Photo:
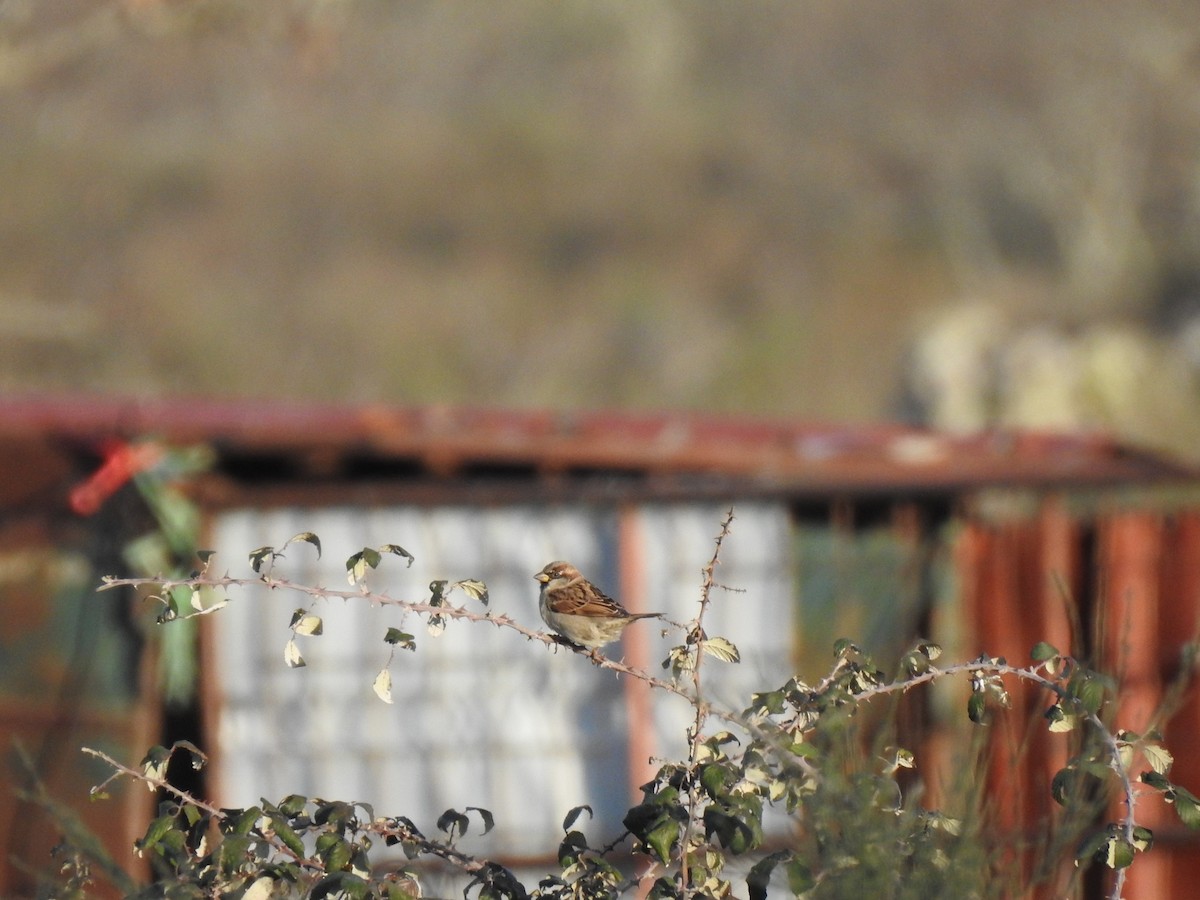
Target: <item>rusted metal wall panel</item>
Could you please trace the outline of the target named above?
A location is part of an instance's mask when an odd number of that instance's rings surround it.
[[[1200,511],[1179,511],[1164,522],[1164,549],[1160,559],[1160,593],[1158,629],[1159,668],[1167,688],[1168,708],[1174,712],[1163,724],[1165,743],[1175,753],[1175,762],[1170,774],[1171,779],[1195,792],[1200,788],[1200,691],[1196,683],[1196,657],[1182,654],[1185,643],[1196,641],[1200,633]],[[1192,895],[1200,881],[1200,844],[1195,833],[1186,830],[1169,816],[1158,832],[1158,850],[1168,854],[1169,888],[1163,896],[1182,897]]]
[[[10,543],[0,542],[0,672],[0,897],[35,895],[38,873],[52,873],[59,867],[49,852],[61,840],[62,824],[37,801],[16,795],[17,786],[32,795],[38,793],[19,758],[27,758],[49,799],[72,808],[121,864],[140,870],[131,846],[150,811],[151,794],[127,784],[114,785],[112,799],[104,803],[88,803],[89,788],[105,780],[111,772],[79,752],[83,745],[134,758],[156,740],[157,706],[153,703],[124,601],[115,594],[93,596],[98,575],[85,550],[106,542],[82,531],[56,535],[58,542]]]
[[[1098,539],[1099,595],[1095,598],[1098,652],[1103,670],[1116,674],[1119,695],[1113,726],[1144,734],[1154,726],[1163,695],[1158,623],[1160,606],[1159,571],[1165,552],[1163,515],[1154,512],[1120,511],[1102,517],[1097,526]],[[1145,855],[1128,873],[1124,895],[1136,900],[1169,896],[1170,856],[1165,853]],[[1140,824],[1159,832],[1167,822],[1166,811],[1156,799],[1139,804],[1135,813]],[[1114,817],[1128,813],[1118,802],[1112,813]]]
[[[999,521],[973,520],[966,525],[955,548],[967,626],[978,650],[1023,663],[1035,641],[1046,640],[1117,675],[1119,688],[1115,725],[1142,733],[1165,725],[1167,742],[1178,758],[1171,776],[1186,787],[1200,785],[1200,756],[1192,751],[1200,744],[1200,693],[1193,687],[1168,698],[1167,683],[1180,675],[1180,653],[1185,642],[1195,639],[1200,605],[1200,513],[1137,509],[1095,509],[1085,516],[1071,515],[1060,501],[1049,497],[1034,516]],[[1013,710],[993,724],[1002,736],[992,758],[990,779],[999,824],[1019,832],[1050,812],[1048,782],[1066,761],[1067,743],[1048,734],[1040,717],[1048,699],[1040,692],[1023,689],[1013,691]],[[1129,873],[1123,896],[1135,900],[1187,895],[1200,875],[1200,849],[1194,835],[1184,832],[1157,797],[1149,797],[1137,806],[1137,820],[1164,838],[1154,852],[1140,857]],[[1165,699],[1179,707],[1165,724],[1161,713]]]

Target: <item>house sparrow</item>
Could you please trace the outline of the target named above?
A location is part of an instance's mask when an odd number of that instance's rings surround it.
[[[540,584],[539,607],[542,618],[553,631],[575,644],[591,650],[593,657],[598,648],[619,639],[625,627],[638,618],[661,617],[661,613],[631,613],[584,578],[574,566],[564,561],[553,561],[534,577]]]

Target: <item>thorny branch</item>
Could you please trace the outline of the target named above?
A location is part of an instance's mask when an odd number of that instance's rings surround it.
[[[191,805],[208,813],[218,820],[223,820],[227,814],[220,809],[191,795],[187,792],[176,787],[166,780],[132,768],[120,763],[104,752],[87,747],[80,748],[83,753],[99,759],[114,769],[114,773],[102,783],[93,787],[90,792],[94,796],[104,791],[107,786],[119,777],[130,777],[145,784],[149,787],[161,790],[170,794],[182,802]]]
[[[702,702],[701,681],[701,665],[705,654],[703,649],[706,636],[703,629],[703,621],[711,601],[711,592],[716,585],[715,570],[720,561],[720,552],[725,538],[729,535],[734,513],[731,507],[722,522],[712,556],[703,570],[703,579],[698,611],[690,626],[686,641],[693,647],[691,664],[692,686],[695,714],[689,733],[689,754],[688,815],[680,845],[681,861],[679,876],[684,898],[692,896],[695,892],[691,883],[689,858],[693,834],[699,825],[701,814],[701,788],[696,770],[705,723],[711,711],[709,705]]]
[[[201,575],[175,579],[156,577],[107,578],[97,590],[104,591],[124,587],[151,588],[166,594],[177,588],[198,589],[219,589],[263,587],[273,590],[289,591],[319,599],[364,599],[373,604],[396,607],[409,612],[446,618],[491,624],[495,627],[514,631],[531,641],[536,641],[556,650],[563,647],[589,660],[595,666],[643,681],[653,687],[680,697],[689,703],[696,702],[691,693],[679,684],[657,678],[644,670],[629,665],[624,662],[596,655],[561,640],[554,635],[522,625],[506,614],[482,613],[458,606],[433,604],[393,597],[384,592],[373,592],[364,587],[357,589],[338,589],[315,586],[277,577],[244,578]]]
[[[439,858],[468,874],[475,874],[495,864],[488,860],[471,856],[448,844],[428,839],[406,820],[381,818],[369,823],[363,823],[360,830],[401,841],[418,849],[421,853]],[[115,780],[121,777],[129,777],[151,788],[164,791],[182,803],[202,810],[218,822],[227,820],[234,811],[219,808],[173,785],[164,779],[122,764],[104,752],[84,746],[82,752],[104,762],[114,770],[108,779],[90,789],[93,796],[101,793]],[[263,834],[276,851],[291,858],[297,858],[295,853],[266,829]]]

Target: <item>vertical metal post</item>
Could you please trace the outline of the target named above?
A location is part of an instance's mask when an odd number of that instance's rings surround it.
[[[1106,589],[1099,601],[1102,606],[1104,668],[1119,678],[1119,694],[1115,725],[1143,734],[1162,700],[1159,636],[1159,579],[1163,553],[1164,523],[1160,514],[1135,511],[1113,513],[1103,522],[1101,555]],[[1150,852],[1129,869],[1123,893],[1130,900],[1142,900],[1170,896],[1170,857]],[[1159,833],[1167,823],[1160,804],[1144,803],[1137,808],[1138,822]],[[1123,806],[1116,811],[1123,815]]]
[[[638,679],[622,678],[628,725],[627,755],[629,779],[629,797],[634,802],[641,802],[638,786],[649,780],[654,770],[649,759],[656,753],[650,687]],[[632,612],[648,611],[646,600],[646,552],[640,510],[636,505],[628,504],[621,507],[618,514],[619,601]],[[626,629],[622,644],[625,661],[634,667],[648,671],[650,662],[647,624]]]

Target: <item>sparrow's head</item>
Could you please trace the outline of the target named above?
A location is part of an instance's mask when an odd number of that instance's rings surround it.
[[[569,581],[580,577],[579,571],[569,563],[561,560],[552,562],[546,565],[541,572],[537,573],[533,578],[544,585],[554,580],[564,580]]]

